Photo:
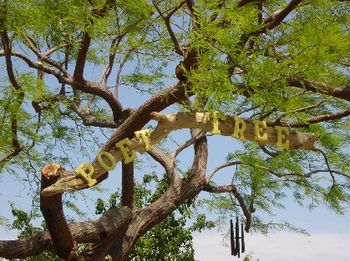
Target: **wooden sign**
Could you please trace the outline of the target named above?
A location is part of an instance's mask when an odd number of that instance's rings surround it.
[[[49,196],[68,191],[81,189],[93,186],[97,183],[97,179],[107,172],[113,170],[118,162],[122,160],[126,163],[129,163],[136,159],[136,152],[143,153],[152,149],[153,145],[157,144],[163,139],[172,131],[185,128],[188,129],[195,128],[210,132],[215,135],[231,136],[242,141],[249,141],[276,146],[283,150],[296,149],[304,149],[309,150],[314,148],[314,144],[315,138],[313,134],[296,132],[287,127],[277,126],[269,128],[267,122],[255,120],[246,119],[234,116],[223,115],[218,112],[210,113],[198,113],[181,112],[173,114],[161,114],[154,111],[151,115],[154,120],[158,121],[158,125],[153,131],[147,130],[135,131],[135,137],[131,139],[128,138],[118,141],[112,149],[108,151],[100,151],[95,159],[92,163],[82,163],[75,171],[77,175],[73,177],[62,178],[49,187],[45,188],[42,192],[43,195]]]

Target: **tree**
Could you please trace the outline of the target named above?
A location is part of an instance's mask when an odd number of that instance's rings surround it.
[[[160,1],[126,1],[100,0],[88,1],[12,0],[1,3],[1,49],[6,75],[2,75],[0,163],[2,172],[17,174],[20,168],[27,173],[41,169],[40,188],[40,207],[48,232],[39,232],[21,239],[0,241],[0,256],[8,258],[24,258],[49,250],[66,260],[100,260],[107,256],[115,260],[126,260],[134,246],[147,231],[168,218],[186,202],[193,199],[202,191],[221,195],[211,204],[240,212],[246,219],[245,229],[255,228],[264,230],[268,226],[257,217],[260,212],[283,206],[283,200],[291,192],[299,203],[314,207],[324,203],[340,214],[349,202],[349,159],[347,155],[350,93],[349,82],[349,1],[310,0],[270,1],[237,0],[233,1],[178,0]],[[63,211],[62,195],[66,192],[91,188],[108,180],[108,172],[122,159],[121,206],[111,206],[95,221],[68,222]],[[135,151],[147,154],[164,168],[166,186],[149,205],[136,205],[134,172],[147,174],[135,167]],[[232,136],[240,140],[242,145],[227,156],[226,161],[211,172],[207,170],[207,137],[217,134]],[[171,153],[158,144],[173,131],[183,128],[189,129],[191,137]],[[179,153],[193,146],[193,162],[186,171],[180,171],[176,165]],[[134,108],[125,107],[130,96],[123,98],[120,94],[127,88],[138,90],[145,101]],[[230,184],[215,184],[214,178],[219,171],[229,167],[236,167]],[[99,150],[93,143],[100,130],[111,135]],[[93,147],[96,157],[91,163],[71,164],[72,157],[87,161]],[[35,176],[27,181],[35,184],[39,177]],[[173,114],[162,113],[167,107]],[[154,129],[140,131],[149,125]]]

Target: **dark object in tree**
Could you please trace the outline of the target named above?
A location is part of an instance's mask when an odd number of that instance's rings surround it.
[[[235,255],[236,251],[236,250],[234,242],[234,237],[233,222],[231,218],[230,223],[230,239],[231,251],[231,255]]]
[[[193,69],[197,67],[198,58],[198,54],[195,50],[191,49],[188,46],[180,48],[185,59],[178,64],[175,69],[175,74],[177,78],[181,81],[186,81],[188,77],[187,76],[188,73]]]
[[[230,239],[231,251],[231,255],[238,256],[238,258],[240,258],[240,254],[245,252],[245,248],[244,233],[243,224],[241,224],[241,236],[239,236],[240,232],[239,225],[238,217],[236,217],[235,230],[233,228],[233,222],[231,218],[230,223]],[[241,239],[241,243],[240,241]]]
[[[241,248],[243,254],[245,251],[245,247],[244,234],[243,223],[241,223],[241,232],[242,230],[241,239]]]
[[[186,81],[187,79],[186,73],[187,73],[185,68],[183,64],[183,62],[181,62],[176,66],[175,73],[176,77],[181,81]]]

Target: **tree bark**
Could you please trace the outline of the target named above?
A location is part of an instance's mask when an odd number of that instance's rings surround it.
[[[121,200],[122,206],[126,206],[127,207],[132,208],[134,204],[134,163],[132,162],[128,164],[123,163],[122,161],[122,196]]]
[[[40,196],[40,208],[43,215],[49,232],[53,243],[54,249],[57,254],[60,258],[67,259],[71,254],[73,255],[75,244],[67,223],[63,212],[62,199],[62,194],[58,194],[51,197],[46,197]],[[56,182],[60,177],[64,176],[64,171],[59,164],[48,164],[42,169],[41,184],[41,190],[42,190]]]
[[[125,207],[120,208],[110,208],[105,214],[95,221],[89,221],[69,224],[69,229],[74,239],[78,243],[91,243],[100,242],[104,240],[113,233],[115,233],[122,230],[125,225],[129,224],[132,218],[131,210]],[[53,242],[48,232],[41,232],[29,238],[14,240],[6,240],[0,241],[0,256],[4,258],[23,258],[36,255],[46,250],[53,250]]]
[[[121,251],[119,248],[111,249],[109,253],[114,260],[122,261],[126,260],[129,253],[138,238],[142,236],[147,231],[163,220],[181,204],[187,199],[192,198],[199,194],[207,183],[205,176],[207,164],[207,141],[206,137],[204,137],[194,143],[195,156],[190,176],[188,181],[184,181],[183,179],[178,179],[173,183],[170,186],[164,194],[157,200],[146,208],[136,211],[126,233],[121,246]]]

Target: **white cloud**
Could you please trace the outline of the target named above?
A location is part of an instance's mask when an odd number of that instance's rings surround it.
[[[309,237],[294,233],[281,232],[265,236],[257,234],[246,236],[246,254],[252,254],[255,259],[259,258],[260,261],[343,261],[350,261],[350,234],[316,233]],[[194,245],[196,253],[196,260],[204,261],[221,260],[219,261],[234,260],[230,253],[230,248],[223,246],[222,237],[219,233],[211,232],[206,232],[194,235]]]

